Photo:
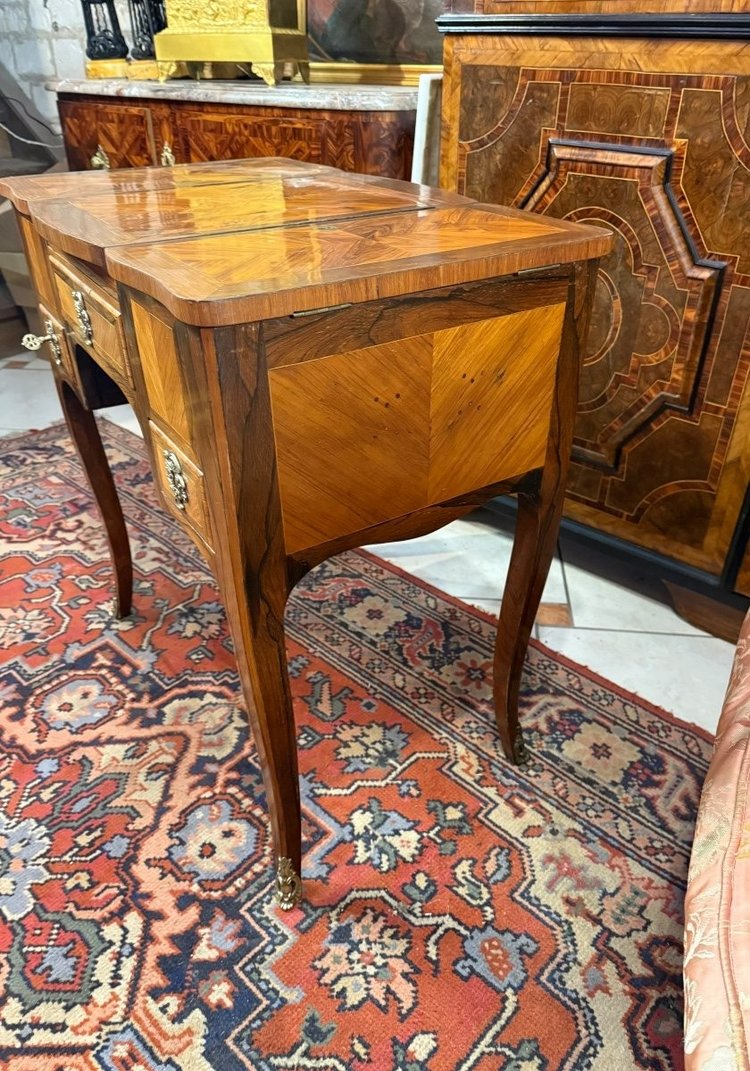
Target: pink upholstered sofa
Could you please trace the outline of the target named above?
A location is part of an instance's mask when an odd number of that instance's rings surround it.
[[[749,1045],[750,1031],[750,614],[742,626],[729,685],[717,732],[715,748],[701,798],[691,861],[685,907],[685,954],[684,958],[686,1071],[750,1071]]]

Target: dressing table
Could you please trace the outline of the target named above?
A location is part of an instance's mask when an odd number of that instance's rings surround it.
[[[508,759],[519,762],[518,689],[524,654],[555,545],[575,413],[580,354],[585,339],[598,258],[611,249],[608,231],[492,206],[429,188],[279,159],[2,179],[0,190],[16,206],[46,334],[26,337],[26,345],[47,351],[68,425],[102,515],[113,561],[117,615],[130,612],[132,573],[126,526],[92,411],[127,398],[143,429],[161,499],[213,568],[226,608],[245,699],[264,773],[274,843],[277,901],[289,909],[301,896],[300,809],[296,741],[285,649],[283,611],[292,586],[314,565],[346,548],[426,534],[503,492],[519,495],[516,537],[498,627],[493,692],[500,740]]]

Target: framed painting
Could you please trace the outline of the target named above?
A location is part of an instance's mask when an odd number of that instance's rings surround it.
[[[421,73],[441,70],[443,39],[434,21],[452,6],[449,0],[307,0],[308,39],[312,81],[377,82],[396,84],[415,83]]]

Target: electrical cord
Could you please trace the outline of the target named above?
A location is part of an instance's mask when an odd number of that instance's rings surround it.
[[[31,121],[44,128],[52,137],[56,136],[54,130],[42,120],[35,116],[30,112],[22,99],[9,96],[0,89],[0,98],[20,107],[26,117]]]
[[[62,147],[62,140],[58,145],[26,138],[16,133],[3,123],[0,121],[0,130],[2,130],[12,138],[25,144],[44,147],[54,149],[58,149]]]

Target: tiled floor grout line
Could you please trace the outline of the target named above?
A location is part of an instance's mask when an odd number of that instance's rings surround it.
[[[669,632],[649,629],[619,628],[608,626],[572,626],[549,624],[542,627],[562,631],[574,629],[579,632],[584,632],[633,635],[668,637],[676,637],[700,640],[712,640],[717,638],[707,633],[696,634],[692,632],[675,631]]]
[[[572,606],[571,594],[567,576],[565,558],[564,560],[562,545],[558,538],[557,545],[557,552],[560,563],[563,582],[563,586],[565,597],[565,601],[567,605],[571,620],[569,625],[563,626],[549,626],[552,627],[562,627],[571,628],[575,627],[575,621]]]

